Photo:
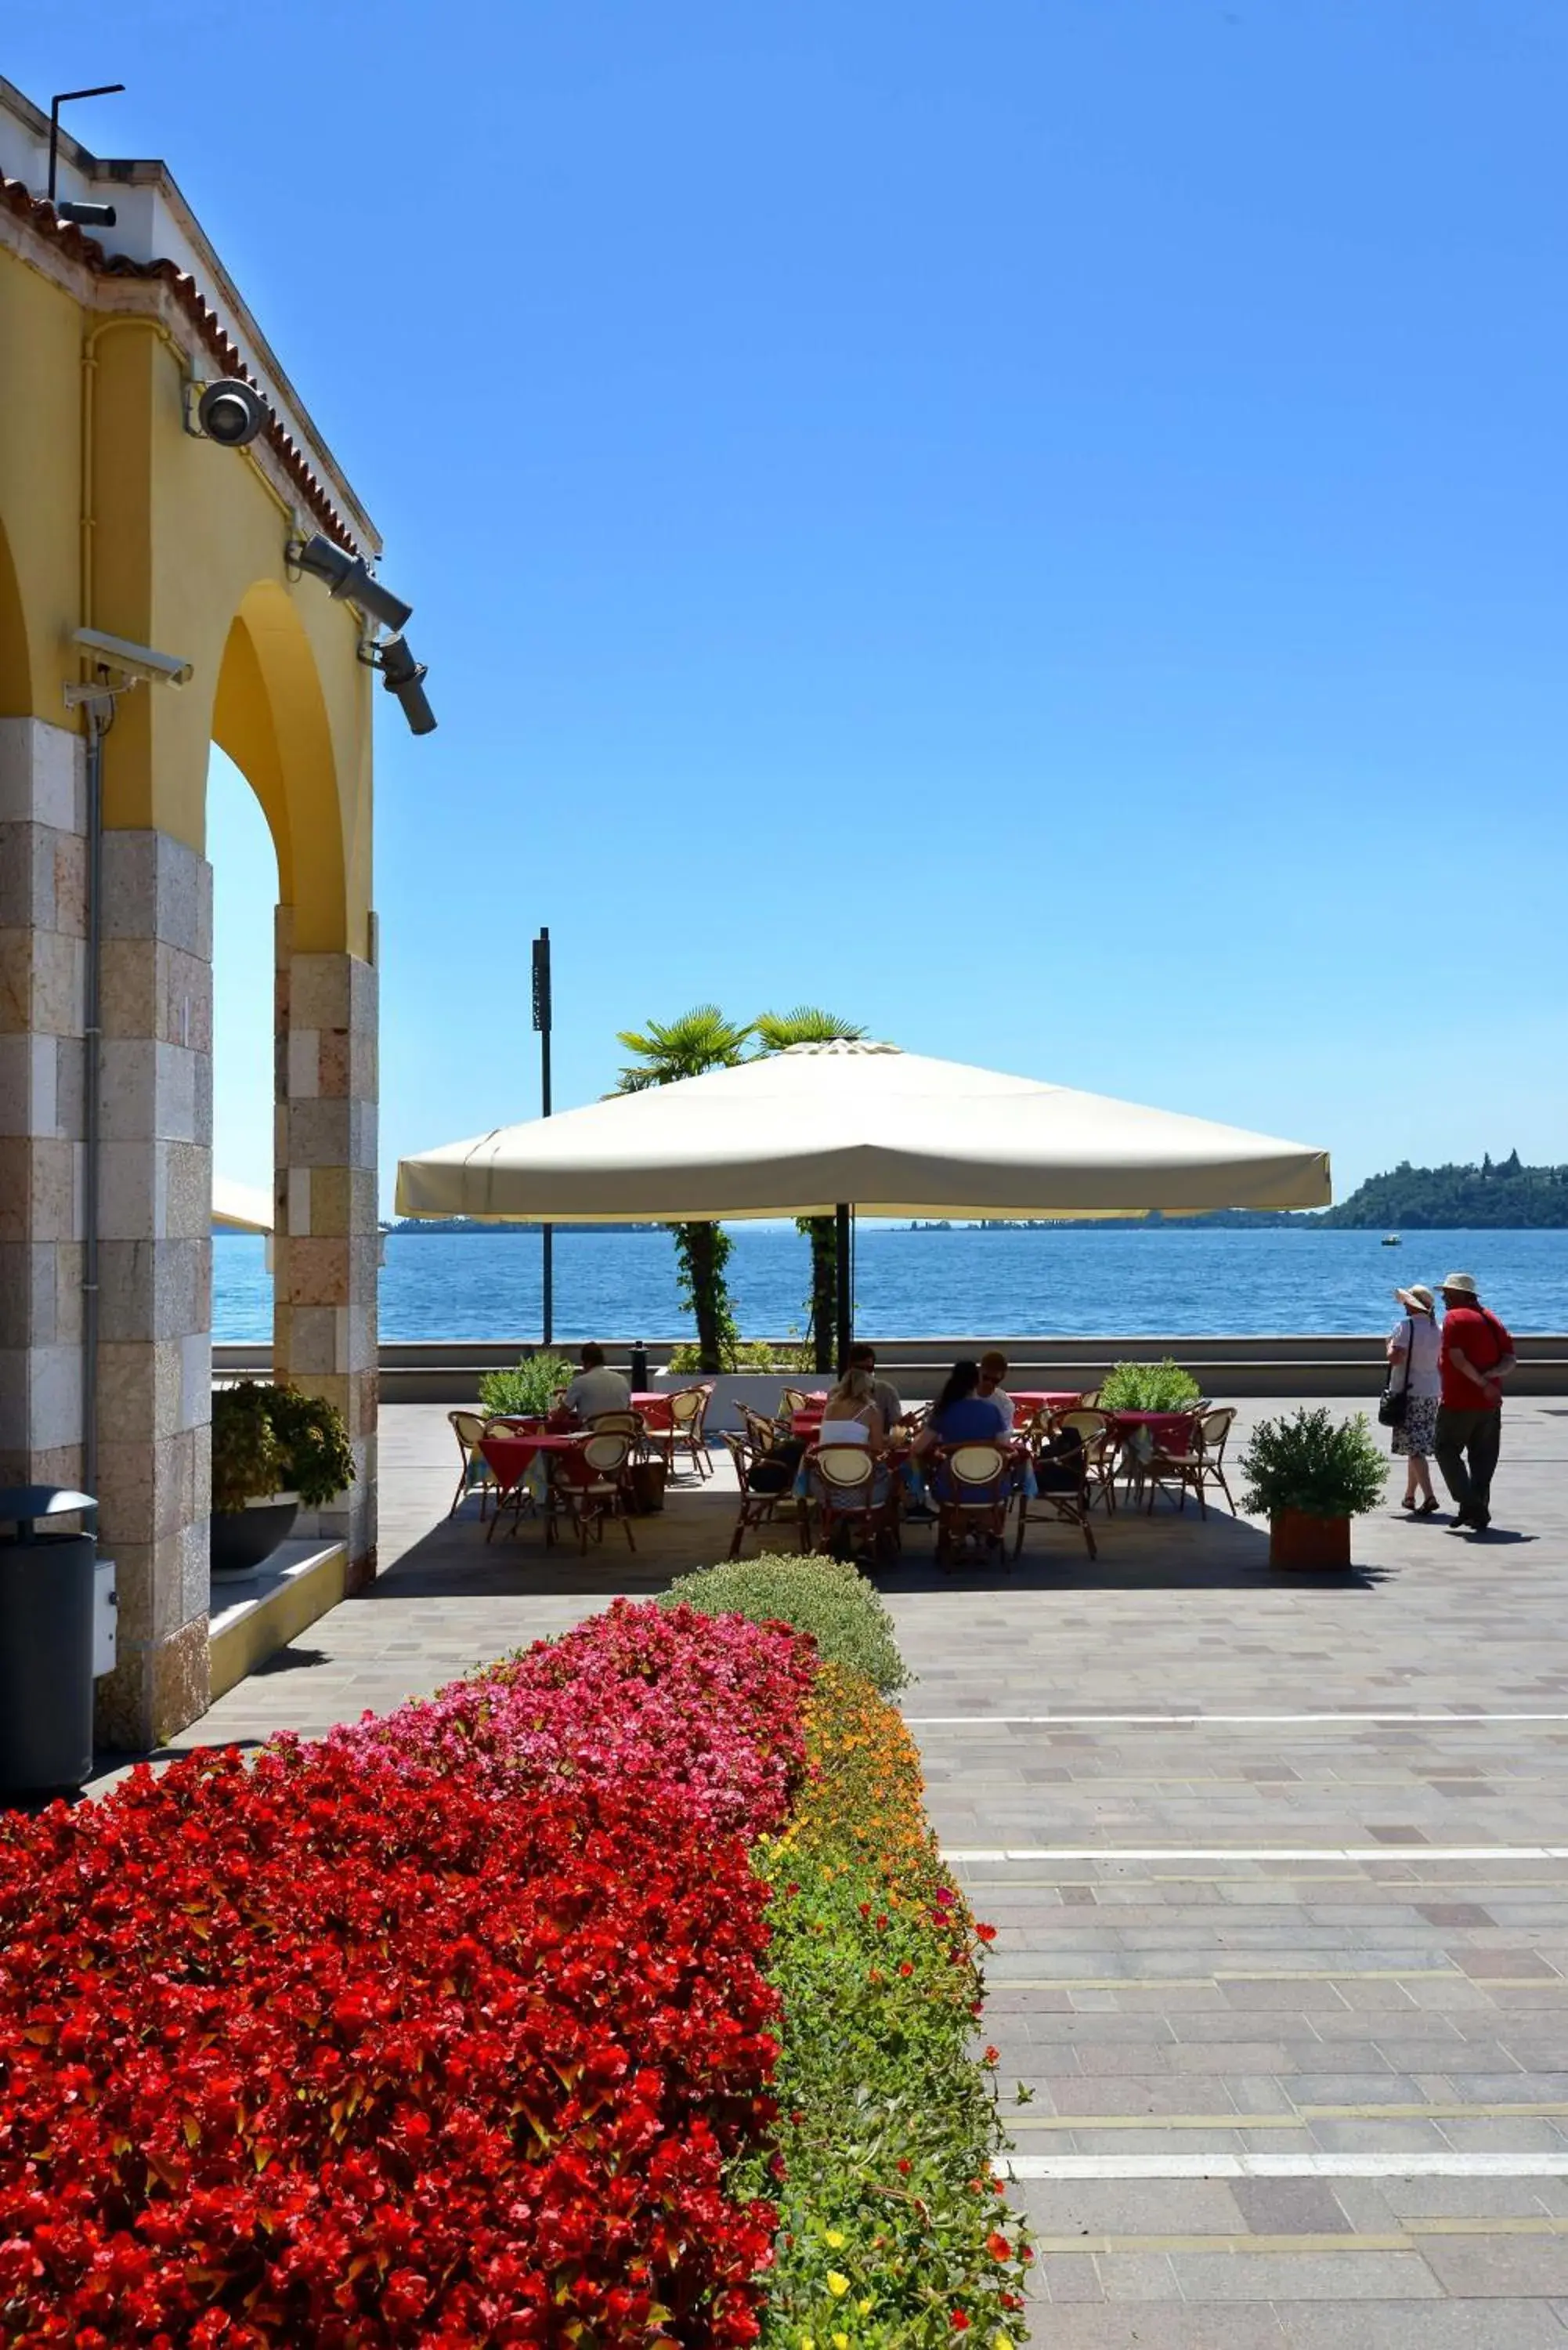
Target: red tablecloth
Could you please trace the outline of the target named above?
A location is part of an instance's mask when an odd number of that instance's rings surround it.
[[[1033,1391],[1013,1389],[1010,1391],[1015,1409],[1015,1425],[1020,1411],[1027,1414],[1041,1410],[1051,1412],[1073,1408],[1080,1401],[1083,1390]]]
[[[1190,1449],[1192,1432],[1201,1414],[1197,1412],[1117,1411],[1106,1415],[1121,1436],[1128,1436],[1139,1428],[1147,1429],[1155,1450],[1166,1451],[1185,1451]]]
[[[647,1429],[661,1431],[669,1430],[672,1423],[670,1394],[663,1391],[633,1391],[630,1397],[630,1408],[641,1415]]]
[[[572,1434],[531,1433],[504,1438],[483,1437],[479,1447],[503,1493],[508,1493],[526,1472],[537,1452],[566,1452],[576,1450],[587,1440],[588,1430]]]

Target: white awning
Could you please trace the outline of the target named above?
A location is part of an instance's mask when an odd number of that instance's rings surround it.
[[[1196,1212],[1224,1207],[1320,1208],[1331,1201],[1329,1158],[1322,1149],[1189,1117],[867,1043],[812,1045],[437,1148],[400,1161],[396,1207],[408,1217],[464,1216],[491,1221],[695,1221],[828,1212],[843,1202],[867,1215],[1048,1218]]]
[[[273,1201],[269,1192],[232,1180],[214,1172],[212,1183],[213,1199],[212,1223],[216,1229],[271,1234],[274,1227]]]

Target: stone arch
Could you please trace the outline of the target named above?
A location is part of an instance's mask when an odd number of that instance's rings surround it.
[[[245,593],[229,628],[213,704],[212,737],[246,776],[267,818],[277,857],[280,902],[292,910],[295,944],[303,951],[340,951],[349,944],[349,914],[341,793],[331,723],[313,649],[287,589],[276,581],[259,581]]]
[[[308,582],[296,591],[276,577],[261,577],[244,592],[227,629],[210,710],[210,736],[245,777],[268,820],[279,872],[275,1006],[274,1372],[342,1411],[357,1464],[353,1489],[312,1516],[311,1532],[344,1542],[348,1586],[356,1588],[374,1571],[377,1358],[376,979],[369,896],[370,716],[368,671],[358,660],[355,617]]]
[[[26,622],[19,587],[4,525],[0,522],[0,717],[28,715],[32,708],[32,685]]]

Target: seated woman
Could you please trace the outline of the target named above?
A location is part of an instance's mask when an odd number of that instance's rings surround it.
[[[995,1405],[978,1392],[981,1374],[977,1363],[962,1359],[955,1364],[911,1449],[916,1459],[961,1444],[978,1443],[1006,1448]],[[954,1486],[944,1463],[937,1462],[929,1479],[929,1492],[940,1503],[955,1499]],[[1012,1482],[1032,1492],[1033,1482],[1023,1466],[1010,1472]]]
[[[861,1367],[847,1370],[828,1396],[814,1448],[850,1445],[864,1448],[873,1458],[870,1480],[854,1490],[862,1492],[873,1506],[880,1506],[888,1498],[889,1488],[888,1470],[882,1457],[887,1442],[880,1412],[872,1397],[872,1374]],[[811,1454],[806,1454],[801,1463],[794,1492],[803,1499],[814,1498]]]
[[[917,1456],[963,1442],[999,1442],[1001,1439],[998,1411],[992,1402],[979,1396],[980,1370],[975,1361],[958,1360],[930,1410],[912,1449]]]
[[[861,1367],[846,1369],[826,1399],[817,1440],[819,1444],[863,1444],[876,1456],[884,1450],[887,1432],[874,1396],[874,1380],[870,1371]]]

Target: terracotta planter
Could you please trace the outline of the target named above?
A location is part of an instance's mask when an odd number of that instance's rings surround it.
[[[1272,1568],[1345,1572],[1351,1565],[1351,1521],[1349,1517],[1324,1517],[1297,1511],[1284,1511],[1271,1518],[1270,1564]]]

